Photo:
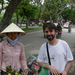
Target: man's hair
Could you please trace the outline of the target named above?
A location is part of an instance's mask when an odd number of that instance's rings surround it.
[[[54,29],[56,32],[57,28],[54,23],[48,22],[50,23],[44,23],[43,26],[43,30],[45,33],[45,28],[48,27],[50,29],[48,30]]]

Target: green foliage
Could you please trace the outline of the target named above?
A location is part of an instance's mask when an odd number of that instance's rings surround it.
[[[33,5],[29,3],[31,1],[29,0],[23,0],[20,4],[18,8],[18,13],[22,18],[22,16],[26,16],[28,18],[35,18],[35,17],[38,13],[38,7],[35,5]]]
[[[12,17],[11,22],[16,23],[16,13],[14,13]]]
[[[36,27],[30,28],[23,28],[24,31],[35,30],[37,30],[42,29],[41,25],[40,27]]]
[[[41,0],[35,0],[34,1],[34,3],[33,4],[29,3],[34,0],[32,0],[22,0],[22,1],[18,6],[11,20],[11,22],[17,23],[16,22],[16,16],[17,18],[16,13],[18,15],[19,21],[20,22],[22,21],[20,20],[26,21],[26,18],[29,18],[31,20],[38,19],[40,15],[40,18],[44,20],[46,20],[44,19],[49,20],[50,20],[50,16],[52,20],[56,21],[57,17],[58,19],[58,14],[61,15],[61,13],[59,12],[63,11],[63,13],[62,14],[65,20],[69,18],[69,19],[73,20],[72,19],[74,20],[74,17],[72,16],[75,16],[74,14],[75,14],[74,10],[66,9],[68,8],[64,9],[64,12],[63,9],[66,5],[67,3],[71,3],[75,2],[74,0],[44,0],[45,3],[43,5],[41,4]],[[0,22],[3,16],[3,14],[1,14],[0,17]],[[0,0],[0,3],[2,3],[2,0]],[[7,0],[9,1],[11,0]],[[6,8],[7,10],[7,7]]]
[[[3,3],[5,2],[2,0],[0,0],[0,4]]]
[[[75,10],[72,10],[70,15],[70,19],[74,24],[75,22]]]
[[[62,15],[66,22],[67,19],[70,20],[74,19],[75,15],[75,10],[66,8],[65,10],[64,8],[64,12],[63,10]]]
[[[43,19],[50,20],[50,16],[54,21],[54,17],[56,20],[56,11],[57,13],[55,5],[56,1],[55,4],[53,0],[46,0],[46,2],[43,6],[42,9],[43,7],[43,12],[42,13],[43,17],[42,15]]]
[[[48,14],[47,19],[50,18],[51,21],[51,19],[55,21],[57,20],[59,15],[61,15],[62,12],[65,8],[68,2],[68,0],[44,0],[45,2],[43,6],[44,6],[44,9],[43,13],[44,11],[43,15],[47,15]],[[47,13],[47,14],[45,13],[46,11]]]
[[[0,15],[0,23],[3,17],[4,13],[3,13],[1,14]]]
[[[16,23],[16,17],[17,19],[16,14],[17,13],[14,13],[12,17],[11,22]],[[19,21],[20,23],[22,21],[22,17],[18,15]],[[26,21],[26,18],[24,18],[23,21]]]
[[[22,75],[20,73],[15,70],[13,71],[11,67],[12,66],[8,66],[6,67],[6,71],[5,75]]]
[[[0,5],[2,2],[2,0],[0,0]]]

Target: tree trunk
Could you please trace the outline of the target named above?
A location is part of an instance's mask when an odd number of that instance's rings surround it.
[[[20,27],[22,27],[24,16],[23,17],[20,23]]]
[[[17,26],[19,23],[19,18],[17,13],[17,9],[16,12],[16,20]]]
[[[27,17],[26,19],[26,28],[28,28],[29,23],[29,19]]]
[[[1,31],[9,25],[11,21],[11,19],[13,15],[13,13],[14,13],[17,6],[22,0],[11,0],[9,4],[3,17],[0,25],[0,31]]]

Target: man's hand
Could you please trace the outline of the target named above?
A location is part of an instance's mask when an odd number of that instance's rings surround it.
[[[67,73],[68,72],[64,71],[60,73],[63,75],[67,75]]]
[[[60,74],[56,68],[52,66],[49,66],[49,69],[52,74],[53,75],[60,75]]]

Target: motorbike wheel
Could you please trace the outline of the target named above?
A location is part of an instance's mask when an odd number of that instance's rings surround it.
[[[71,29],[68,29],[68,33],[72,32],[71,31]]]

